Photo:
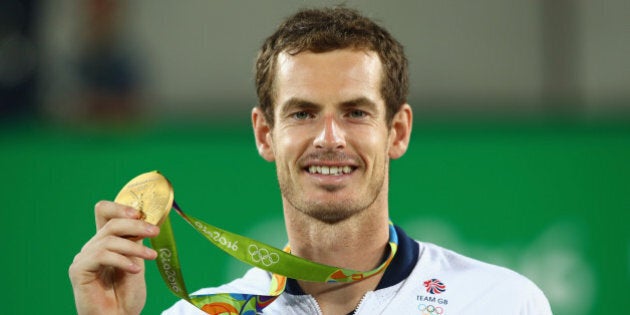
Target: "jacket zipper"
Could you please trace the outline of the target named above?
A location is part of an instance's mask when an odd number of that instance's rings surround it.
[[[369,292],[367,292],[361,299],[356,308],[355,309],[353,314],[358,314],[358,312],[364,302],[367,298],[367,296]]]
[[[355,309],[353,313],[354,314],[356,315],[364,302],[367,298],[368,292],[363,296]],[[317,314],[322,315],[323,315],[323,313],[319,304],[315,298],[311,296],[310,297],[314,303],[317,313]]]
[[[317,314],[319,315],[323,315],[323,313],[320,306],[317,301],[313,296],[309,296],[312,300],[313,301],[316,308]]]

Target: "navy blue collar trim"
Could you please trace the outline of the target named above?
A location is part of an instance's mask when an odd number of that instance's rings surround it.
[[[410,274],[416,265],[419,258],[419,244],[408,236],[402,229],[395,225],[399,241],[398,250],[391,263],[385,271],[380,281],[375,290],[382,289],[396,285],[406,279]],[[295,279],[288,278],[286,286],[285,292],[292,295],[304,295],[306,294]]]

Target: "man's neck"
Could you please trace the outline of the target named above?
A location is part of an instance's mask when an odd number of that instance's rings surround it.
[[[382,262],[387,251],[389,235],[389,219],[387,209],[367,209],[343,221],[331,224],[315,219],[285,204],[285,219],[291,252],[295,255],[320,263],[360,271],[369,271],[379,266]],[[297,281],[304,292],[313,296],[318,302],[324,314],[346,314],[354,309],[367,291],[375,290],[383,274],[378,274],[370,278],[357,282],[341,284],[321,283]]]

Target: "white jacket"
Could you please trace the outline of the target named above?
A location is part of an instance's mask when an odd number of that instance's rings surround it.
[[[435,245],[410,239],[398,227],[399,249],[394,259],[385,272],[381,281],[376,290],[367,292],[355,310],[354,315],[396,314],[445,315],[547,315],[552,314],[548,301],[541,290],[530,280],[511,270],[472,259]],[[302,292],[294,280],[287,285],[287,289],[280,297],[264,310],[263,314],[322,314],[319,306],[313,297]],[[257,268],[252,268],[242,277],[220,287],[202,289],[194,294],[229,293],[254,293],[265,295],[269,292],[271,277],[269,273]],[[165,315],[206,314],[184,300],[181,300],[161,314]]]

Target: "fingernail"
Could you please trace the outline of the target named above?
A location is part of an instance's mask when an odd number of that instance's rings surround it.
[[[154,250],[149,248],[145,248],[145,250],[146,256],[150,258],[151,259],[157,257],[157,252]]]
[[[152,225],[148,225],[146,229],[147,233],[153,234],[157,232],[158,230],[158,228],[156,226]]]
[[[126,210],[126,214],[130,217],[132,218],[136,218],[137,216],[137,212],[138,214],[137,210],[131,208],[127,208]]]
[[[133,272],[137,272],[141,270],[141,267],[136,264],[132,263],[129,266],[130,270]]]

